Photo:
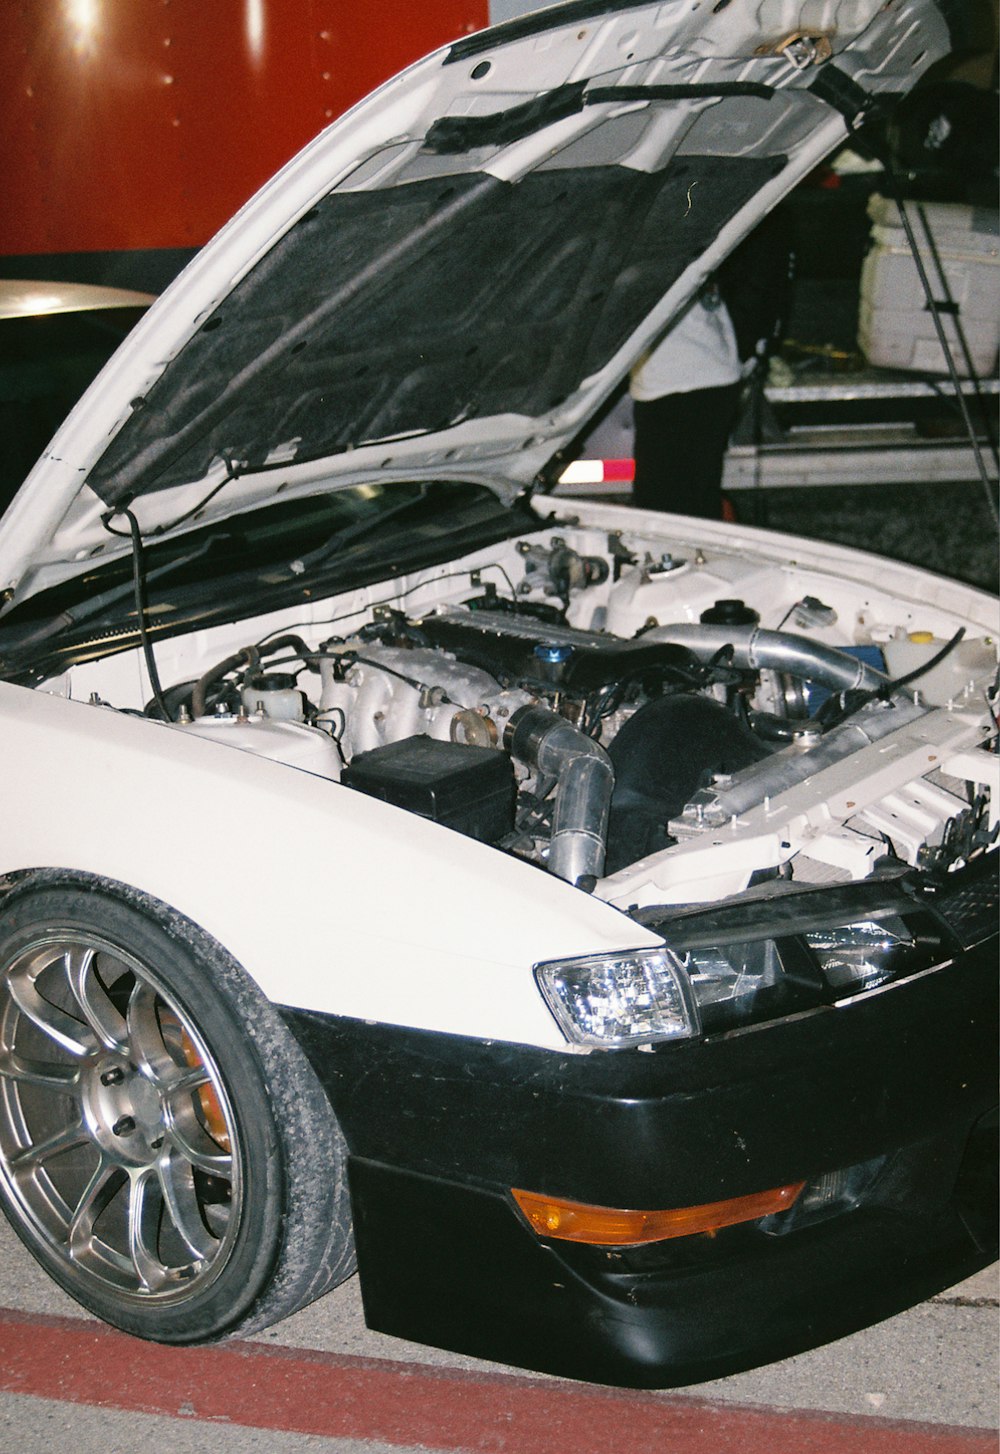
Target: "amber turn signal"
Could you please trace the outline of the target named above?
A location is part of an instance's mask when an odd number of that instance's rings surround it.
[[[758,1219],[787,1209],[795,1202],[806,1183],[799,1182],[750,1195],[683,1208],[646,1211],[617,1209],[574,1202],[512,1188],[512,1195],[534,1231],[542,1237],[606,1246],[636,1245],[702,1233],[713,1233],[720,1228]]]

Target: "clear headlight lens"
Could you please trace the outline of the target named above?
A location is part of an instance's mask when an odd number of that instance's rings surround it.
[[[895,977],[902,969],[910,967],[916,948],[914,937],[900,918],[893,917],[880,920],[871,919],[832,928],[805,932],[804,938],[816,957],[827,981],[833,989],[870,989]]]
[[[537,982],[566,1039],[583,1046],[619,1047],[655,1041],[686,1039],[698,1034],[700,1026],[690,984],[679,959],[664,947],[551,962],[536,966]]]
[[[609,1048],[688,1038],[777,1019],[866,991],[939,963],[944,952],[940,934],[923,913],[902,915],[872,906],[869,917],[818,928],[815,906],[810,905],[796,923],[786,916],[781,932],[699,945],[697,920],[690,916],[674,932],[665,924],[662,932],[674,942],[668,947],[596,955],[536,965],[535,973],[544,998],[568,1040],[579,1045]]]
[[[701,1009],[753,998],[760,990],[774,987],[783,971],[778,945],[774,940],[766,939],[691,950],[685,957],[684,964],[691,981],[697,1003]]]

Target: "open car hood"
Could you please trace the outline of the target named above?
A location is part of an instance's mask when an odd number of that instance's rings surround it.
[[[144,533],[185,529],[289,495],[371,480],[425,476],[483,481],[510,498],[537,482],[714,267],[783,195],[839,143],[872,105],[907,91],[925,68],[955,45],[961,0],[731,0],[645,4],[576,0],[459,40],[407,69],[322,133],[239,212],[160,298],[78,405],[13,502],[0,525],[0,593],[17,601],[129,546],[104,528],[108,513],[132,507]]]

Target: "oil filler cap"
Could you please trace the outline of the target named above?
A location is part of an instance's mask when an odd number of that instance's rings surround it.
[[[543,678],[554,683],[560,681],[573,654],[573,647],[564,643],[552,643],[540,642],[533,647],[533,654]]]
[[[760,619],[759,614],[740,599],[719,599],[711,607],[702,612],[699,619],[702,624],[716,624],[724,626],[733,626],[756,625]]]

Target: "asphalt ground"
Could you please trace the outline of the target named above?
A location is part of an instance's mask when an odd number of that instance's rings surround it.
[[[364,1326],[357,1278],[255,1339],[196,1349],[166,1348],[119,1335],[86,1315],[38,1269],[5,1223],[0,1223],[0,1450],[29,1454],[71,1444],[75,1454],[169,1449],[172,1454],[229,1454],[238,1451],[465,1451],[513,1454],[536,1448],[547,1454],[801,1454],[985,1454],[996,1449],[998,1284],[996,1267],[894,1319],[796,1358],[693,1388],[662,1393],[623,1391],[521,1373],[369,1332]]]

